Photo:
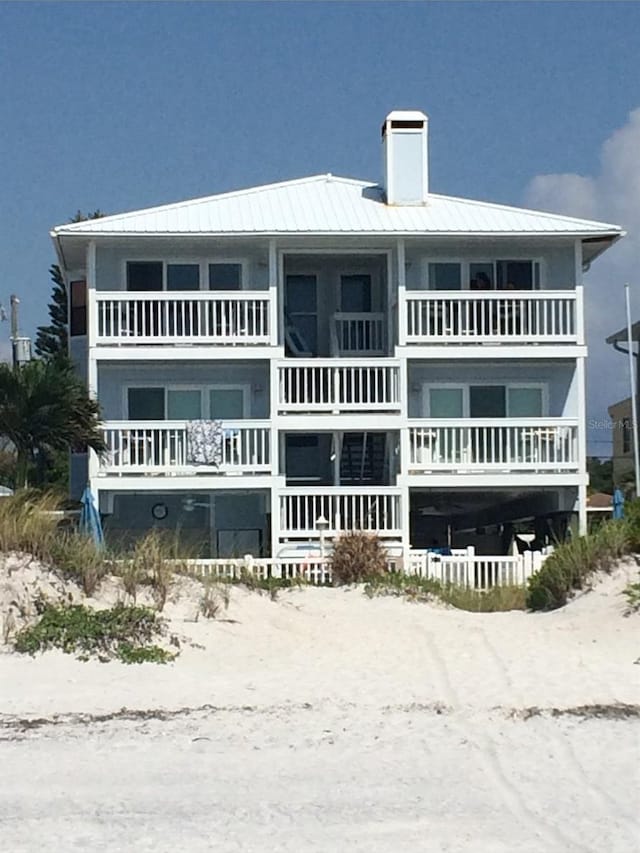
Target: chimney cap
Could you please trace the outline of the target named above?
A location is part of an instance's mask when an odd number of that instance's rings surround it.
[[[392,110],[386,117],[382,126],[382,135],[384,136],[390,123],[400,122],[404,124],[405,122],[416,127],[423,127],[428,121],[428,117],[424,112],[417,110]]]

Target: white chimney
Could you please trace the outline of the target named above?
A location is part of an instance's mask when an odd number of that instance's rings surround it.
[[[382,135],[384,166],[384,183],[387,205],[424,205],[428,201],[428,117],[420,111],[394,110],[387,116],[382,127]]]

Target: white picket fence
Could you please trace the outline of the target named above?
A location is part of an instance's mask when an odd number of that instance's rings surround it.
[[[389,558],[388,566],[390,571],[437,581],[445,585],[455,585],[483,591],[502,586],[524,586],[531,574],[539,569],[546,557],[540,552],[527,551],[520,555],[508,556],[492,556],[476,555],[472,547],[467,549],[455,550],[449,555],[442,555],[428,551],[410,551],[407,559]],[[332,583],[332,574],[329,560],[318,556],[280,559],[270,558],[256,558],[248,555],[241,559],[205,559],[188,561],[189,568],[195,573],[205,578],[217,578],[223,580],[239,580],[249,575],[258,579],[297,580],[315,585],[324,585]]]

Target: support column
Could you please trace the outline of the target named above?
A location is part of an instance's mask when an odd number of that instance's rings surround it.
[[[280,519],[279,489],[280,475],[280,426],[278,412],[279,390],[279,381],[278,366],[275,360],[271,358],[269,366],[270,373],[269,386],[270,445],[269,443],[271,479],[270,499],[271,509],[271,556],[275,558],[280,547],[280,532],[281,528]]]
[[[580,485],[578,488],[578,532],[580,536],[586,535],[588,531],[587,508],[587,489],[586,485]]]
[[[269,242],[269,282],[270,304],[269,326],[270,332],[270,346],[277,346],[283,339],[283,333],[281,328],[282,304],[279,283],[276,240],[272,239]]]

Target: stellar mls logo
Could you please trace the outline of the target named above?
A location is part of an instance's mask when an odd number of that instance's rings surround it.
[[[618,419],[612,420],[606,419],[588,419],[587,426],[590,429],[595,429],[612,431],[618,429],[624,429],[629,427],[629,422],[625,419]]]

